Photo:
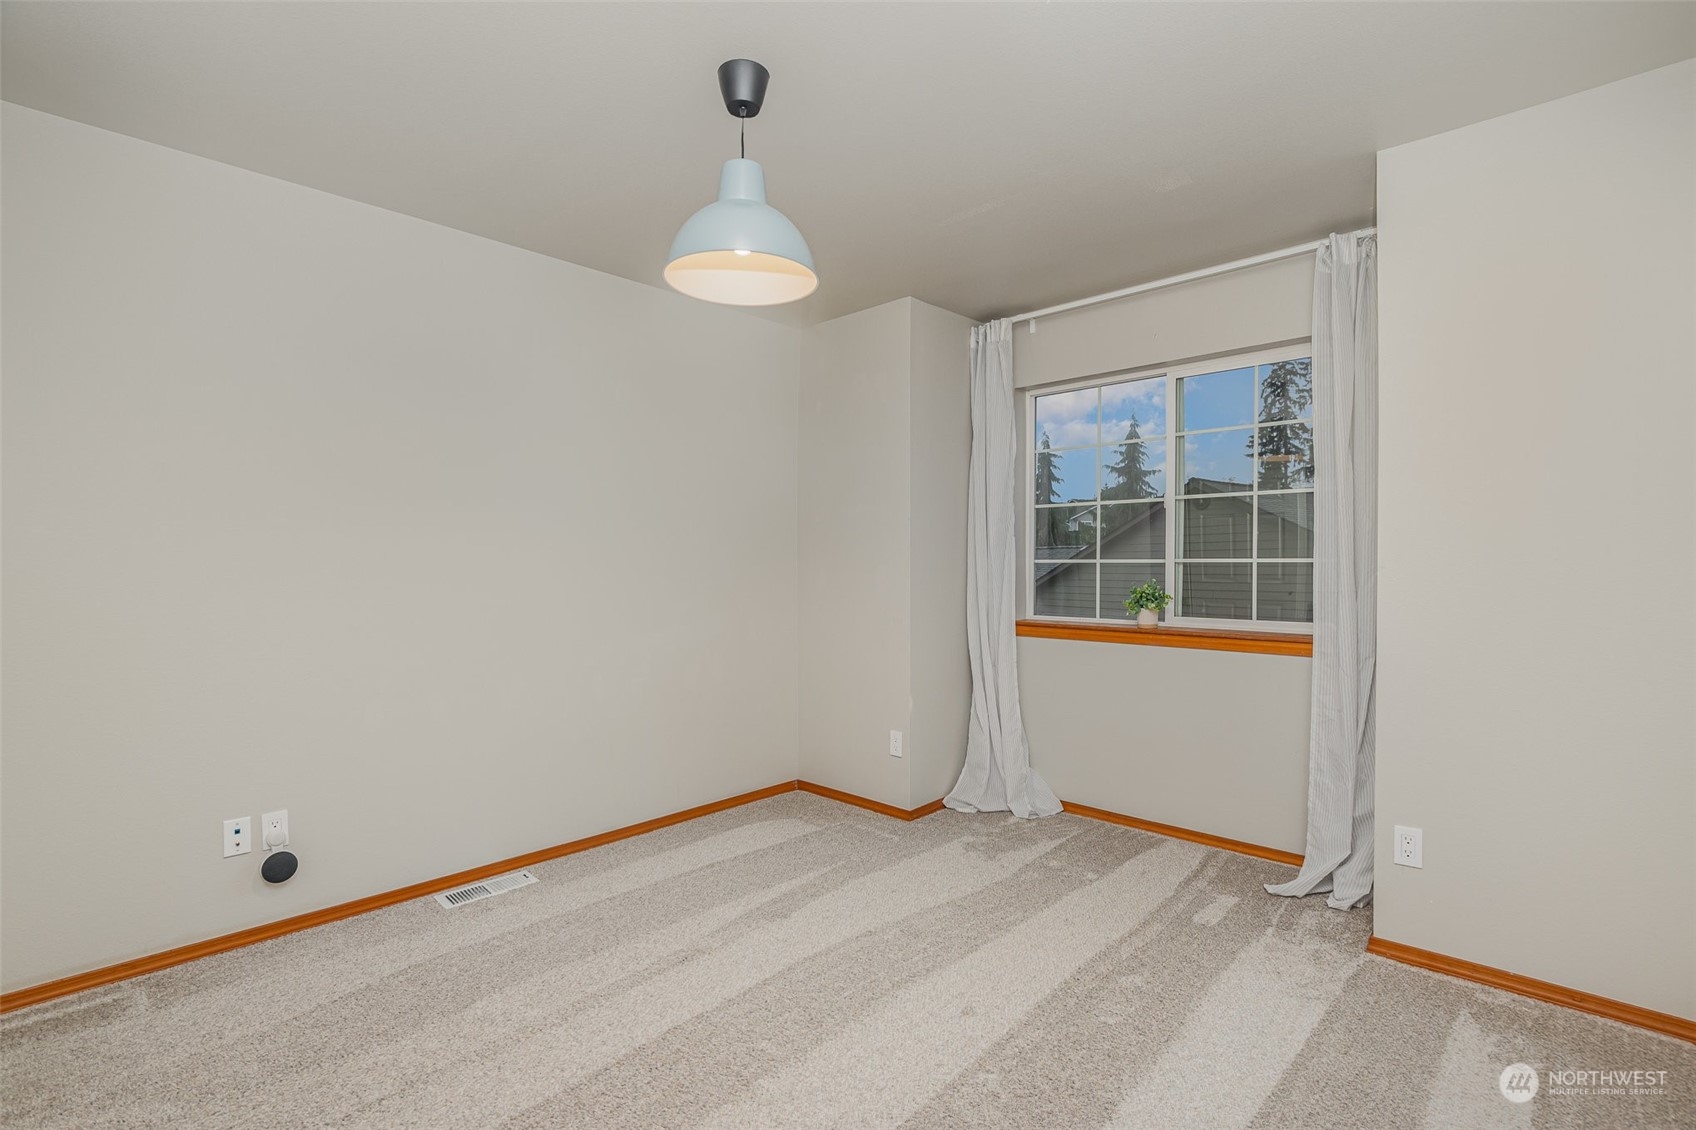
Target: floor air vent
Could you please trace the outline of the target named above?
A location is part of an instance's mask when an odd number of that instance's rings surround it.
[[[526,870],[511,873],[457,888],[434,896],[440,905],[450,908],[489,898],[539,881],[531,872]]]

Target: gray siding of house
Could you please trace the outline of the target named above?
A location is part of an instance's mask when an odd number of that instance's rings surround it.
[[[1183,564],[1184,615],[1245,620],[1253,616],[1252,587],[1258,567],[1261,619],[1311,621],[1312,572],[1310,563],[1266,561],[1265,555],[1308,556],[1312,551],[1312,501],[1310,495],[1277,495],[1260,498],[1258,518],[1262,560],[1258,566],[1248,559],[1254,548],[1255,502],[1249,495],[1183,499],[1185,522],[1180,558],[1235,558]],[[1103,562],[1098,571],[1092,547],[1082,547],[1079,561],[1036,563],[1034,614],[1042,616],[1119,619],[1124,616],[1123,600],[1130,589],[1152,578],[1167,586],[1164,565]],[[1102,558],[1147,554],[1150,539],[1139,525],[1108,536],[1102,547]]]

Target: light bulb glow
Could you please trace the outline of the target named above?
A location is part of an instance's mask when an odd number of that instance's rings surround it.
[[[799,300],[812,293],[818,286],[817,276],[802,264],[777,256],[754,252],[745,258],[719,251],[698,253],[677,259],[666,267],[664,278],[671,287],[689,296],[721,304],[754,306],[773,305]]]

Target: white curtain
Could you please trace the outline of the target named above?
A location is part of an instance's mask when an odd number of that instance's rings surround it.
[[[1015,523],[1021,496],[1017,483],[1018,433],[1014,412],[1011,324],[1003,319],[973,328],[971,340],[971,413],[973,436],[969,469],[967,591],[967,633],[973,688],[966,761],[958,782],[945,799],[947,807],[966,812],[1009,811],[1020,817],[1050,816],[1062,810],[1058,799],[1029,765],[1029,749],[1019,706],[1015,633],[1015,586],[1017,582]]]
[[[1318,252],[1314,289],[1313,374],[1315,494],[1314,635],[1306,850],[1304,865],[1294,881],[1265,888],[1274,895],[1294,896],[1328,891],[1328,906],[1345,910],[1370,903],[1373,881],[1377,428],[1376,238],[1334,234]]]

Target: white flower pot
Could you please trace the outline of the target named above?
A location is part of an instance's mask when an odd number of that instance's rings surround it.
[[[1159,620],[1159,612],[1152,609],[1145,608],[1137,610],[1136,621],[1139,627],[1157,627]]]

